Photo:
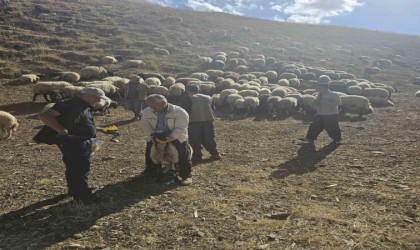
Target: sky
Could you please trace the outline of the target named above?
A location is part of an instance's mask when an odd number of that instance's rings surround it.
[[[168,7],[187,9],[196,11],[217,12],[223,12],[238,15],[285,22],[317,24],[342,26],[367,29],[371,30],[414,35],[420,36],[420,0],[145,0],[152,3]]]

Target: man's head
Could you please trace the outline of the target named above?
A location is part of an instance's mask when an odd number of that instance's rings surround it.
[[[146,97],[146,102],[149,107],[154,111],[157,112],[161,112],[167,109],[168,103],[167,99],[162,95],[154,94],[153,94]]]
[[[84,87],[80,92],[80,97],[85,101],[92,106],[95,104],[100,102],[111,101],[105,94],[103,90],[93,87]]]
[[[329,84],[326,82],[321,82],[317,84],[316,89],[318,91],[322,93],[323,92],[329,89]]]
[[[188,86],[187,84],[186,90],[189,95],[193,95],[198,94],[200,89],[198,85],[193,84],[189,84]]]

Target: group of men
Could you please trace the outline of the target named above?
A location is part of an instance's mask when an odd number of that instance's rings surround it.
[[[211,154],[210,159],[215,160],[221,159],[215,140],[214,125],[213,127],[214,116],[212,108],[212,101],[210,96],[199,94],[198,86],[187,86],[186,91],[187,95],[183,98],[182,107],[169,103],[164,96],[155,94],[147,95],[139,78],[133,77],[128,84],[127,102],[128,106],[134,113],[134,120],[140,120],[141,127],[148,137],[145,156],[146,165],[144,175],[156,175],[158,180],[163,174],[161,166],[152,161],[150,154],[153,143],[165,144],[170,143],[177,149],[179,157],[179,178],[175,178],[183,185],[192,185],[191,169],[193,164],[201,161],[203,156],[202,151],[202,146]],[[51,108],[40,114],[40,118],[48,128],[53,130],[56,134],[56,139],[50,144],[56,144],[60,149],[63,155],[63,161],[66,167],[65,175],[69,194],[76,200],[86,204],[97,201],[98,197],[92,194],[92,190],[88,184],[88,176],[90,172],[92,139],[96,137],[97,129],[92,115],[93,107],[102,101],[110,101],[102,90],[91,87],[86,87],[80,91],[79,95],[73,98],[61,101]],[[155,136],[158,134],[165,134],[165,139]],[[145,103],[148,107],[143,109]]]
[[[145,159],[146,164],[144,172],[145,175],[155,175],[159,178],[163,174],[160,165],[153,162],[150,154],[153,143],[168,144],[174,145],[178,152],[179,158],[179,178],[175,178],[183,185],[192,185],[192,166],[194,162],[200,162],[203,156],[202,151],[203,146],[210,154],[210,160],[219,160],[221,157],[216,145],[213,121],[214,117],[211,97],[203,94],[199,94],[199,86],[190,84],[186,88],[186,94],[178,106],[168,102],[164,96],[156,94],[147,95],[147,86],[143,86],[138,77],[133,77],[129,83],[127,96],[129,108],[133,111],[135,120],[140,120],[141,127],[148,137],[146,146]],[[88,184],[88,176],[90,171],[92,139],[96,137],[96,128],[92,113],[93,107],[99,102],[109,100],[101,89],[90,87],[82,89],[79,96],[59,102],[50,109],[40,114],[40,119],[45,123],[46,127],[53,130],[56,134],[56,139],[53,143],[59,147],[63,155],[63,161],[66,167],[65,174],[69,193],[74,199],[86,204],[96,202],[98,198],[92,194],[92,190]],[[310,126],[306,139],[309,143],[313,143],[324,129],[333,140],[333,143],[339,143],[341,139],[341,133],[338,124],[338,107],[341,103],[338,95],[328,90],[328,85],[321,84],[317,87],[319,91],[315,103],[317,114]],[[143,109],[144,102],[148,107]]]

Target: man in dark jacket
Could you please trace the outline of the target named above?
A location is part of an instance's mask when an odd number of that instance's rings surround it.
[[[191,84],[187,86],[186,91],[189,96],[189,102],[184,102],[182,105],[184,109],[188,112],[190,117],[188,129],[189,138],[189,142],[193,150],[193,162],[197,162],[201,161],[203,155],[201,151],[203,146],[211,155],[210,160],[219,160],[221,157],[217,149],[217,145],[215,141],[214,124],[213,126],[214,116],[212,106],[212,100],[210,96],[202,94],[199,94],[199,86]]]
[[[68,192],[75,200],[87,203],[98,201],[98,197],[93,196],[91,188],[88,185],[88,176],[90,171],[92,139],[96,137],[96,128],[92,113],[93,106],[101,101],[110,100],[101,89],[90,87],[82,89],[79,96],[57,103],[51,108],[40,114],[39,118],[50,128],[54,130],[57,134],[57,143],[63,155],[63,161],[66,167],[65,174],[68,188]]]

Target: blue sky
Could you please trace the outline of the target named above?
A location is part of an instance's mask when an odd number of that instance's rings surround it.
[[[188,9],[197,11],[222,12],[238,15],[288,22],[335,25],[398,33],[417,35],[420,36],[420,0],[223,0],[146,0],[149,2],[169,7]]]

